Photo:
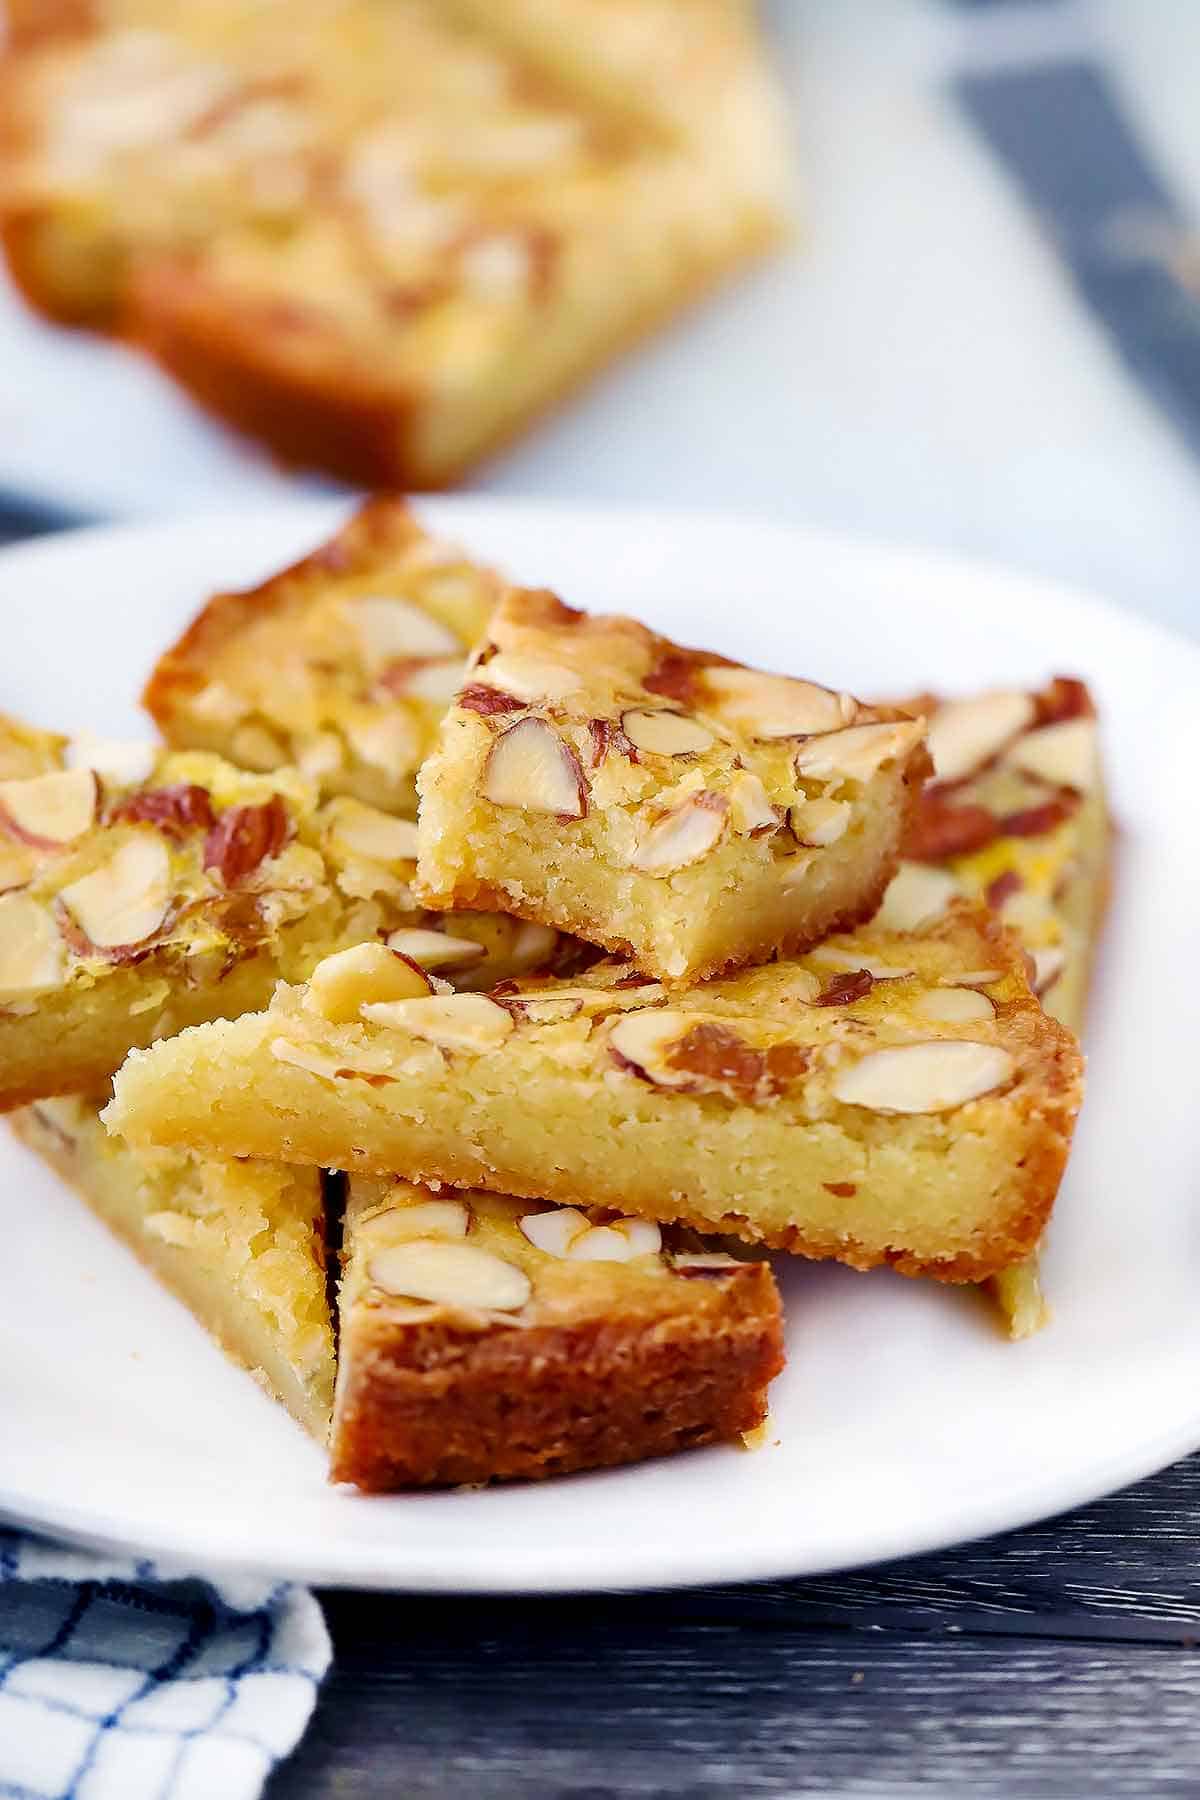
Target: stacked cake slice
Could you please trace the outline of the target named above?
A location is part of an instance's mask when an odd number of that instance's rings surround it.
[[[378,500],[304,564],[248,594],[220,596],[157,666],[146,695],[170,748],[77,744],[12,725],[0,737],[0,851],[11,869],[0,912],[0,1104],[19,1106],[18,1129],[309,1428],[331,1439],[333,1476],[368,1489],[541,1475],[617,1463],[747,1433],[765,1418],[767,1384],[782,1365],[781,1313],[768,1248],[952,1282],[992,1282],[1016,1332],[1036,1314],[1035,1254],[1066,1163],[1082,1084],[1075,1024],[1103,894],[1105,818],[1091,703],[1079,684],[897,708],[676,645],[628,618],[588,616],[502,582],[425,534],[398,501]],[[341,1314],[335,1389],[332,1304]]]

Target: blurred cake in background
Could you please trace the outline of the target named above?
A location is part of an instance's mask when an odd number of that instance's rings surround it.
[[[13,276],[34,307],[56,319],[121,335],[149,350],[203,404],[292,464],[323,469],[354,482],[443,485],[687,300],[778,238],[785,226],[787,158],[779,111],[750,10],[739,0],[202,0],[8,0],[9,41],[0,69],[0,229]]]

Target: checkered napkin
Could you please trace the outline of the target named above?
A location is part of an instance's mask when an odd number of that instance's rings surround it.
[[[0,1527],[0,1800],[250,1800],[304,1732],[332,1653],[317,1600],[303,1588],[248,1579],[220,1583],[175,1577],[149,1562],[76,1552]]]

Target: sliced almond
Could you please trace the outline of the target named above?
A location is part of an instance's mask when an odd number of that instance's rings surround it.
[[[735,667],[706,666],[698,678],[720,716],[751,736],[768,740],[836,731],[854,721],[859,706],[851,696],[838,693],[811,682]]]
[[[519,921],[508,954],[509,966],[520,973],[527,973],[543,967],[555,953],[560,942],[559,933],[552,928],[530,921]]]
[[[517,1311],[526,1304],[532,1293],[532,1283],[522,1270],[475,1246],[420,1239],[378,1250],[370,1259],[367,1274],[374,1285],[393,1297],[420,1300],[443,1306],[494,1311]]]
[[[160,838],[140,830],[90,873],[61,890],[59,899],[91,944],[98,949],[110,951],[143,943],[160,928],[166,915],[171,895],[169,852]]]
[[[572,1208],[559,1208],[522,1217],[519,1222],[520,1229],[529,1242],[546,1254],[559,1258],[566,1258],[575,1240],[590,1231],[588,1220],[582,1212]]]
[[[938,988],[919,995],[912,1001],[912,1010],[922,1018],[949,1023],[968,1023],[983,1019],[992,1019],[995,1015],[995,1008],[988,997],[971,987]]]
[[[876,981],[901,980],[911,977],[915,972],[913,966],[900,963],[891,963],[858,950],[851,950],[829,945],[820,945],[811,952],[808,959],[819,966],[845,972],[864,970]]]
[[[770,801],[766,788],[757,774],[744,770],[736,773],[725,791],[733,827],[740,835],[764,835],[778,829],[782,822],[782,813]]]
[[[0,782],[0,823],[6,824],[14,836],[35,847],[52,849],[77,839],[91,826],[96,814],[98,794],[95,774],[88,767],[53,771],[26,779]]]
[[[1050,946],[1031,951],[1034,968],[1032,985],[1034,993],[1041,997],[1062,974],[1067,962],[1066,951],[1060,946]]]
[[[864,783],[887,762],[904,759],[921,743],[925,734],[925,722],[905,720],[854,726],[813,738],[802,744],[796,754],[795,767],[798,776],[819,779],[848,778]]]
[[[387,773],[412,769],[420,762],[424,741],[408,710],[398,707],[362,707],[347,712],[343,725],[346,739],[353,751],[362,761]]]
[[[461,655],[451,659],[430,660],[411,663],[406,667],[402,676],[388,682],[388,691],[400,697],[423,700],[433,705],[448,707],[458,693],[465,671],[465,664]]]
[[[455,937],[447,933],[419,928],[400,928],[390,934],[386,941],[388,949],[399,953],[427,969],[469,967],[481,961],[486,953],[485,946],[475,940]]]
[[[642,1255],[657,1254],[661,1248],[661,1234],[657,1225],[645,1220],[627,1220],[608,1225],[593,1227],[575,1239],[567,1253],[570,1260],[598,1262],[628,1262]]]
[[[713,745],[715,735],[702,723],[686,714],[669,709],[633,708],[621,713],[621,726],[626,736],[636,749],[646,753],[672,757],[699,753]]]
[[[268,1047],[272,1057],[276,1060],[331,1081],[348,1072],[343,1062],[301,1043],[295,1043],[285,1038],[278,1038],[271,1041]]]
[[[345,744],[339,735],[332,731],[320,731],[300,744],[296,754],[297,763],[302,772],[315,780],[330,776],[342,768],[345,762]]]
[[[27,885],[37,867],[37,858],[32,848],[0,840],[0,894]]]
[[[159,746],[149,741],[104,739],[88,731],[81,731],[69,744],[66,751],[66,764],[70,768],[91,770],[110,785],[123,786],[139,785],[149,780],[153,773],[161,751]]]
[[[303,1001],[304,1009],[334,1023],[354,1023],[359,1019],[361,1006],[369,1002],[388,1002],[430,996],[433,983],[415,961],[378,942],[366,942],[333,954],[320,961],[311,973]]]
[[[624,1218],[612,1222],[612,1229],[626,1238],[635,1256],[660,1253],[662,1248],[661,1228],[656,1221],[639,1218]]]
[[[401,1029],[419,1039],[447,1049],[484,1053],[501,1047],[513,1030],[513,1020],[507,1010],[485,996],[476,994],[457,994],[427,998],[416,998],[363,1005],[360,1016],[372,1023]]]
[[[414,657],[433,658],[461,654],[462,647],[456,635],[440,620],[410,601],[396,596],[360,595],[347,600],[344,605],[361,645],[364,658],[372,668],[400,659]]]
[[[723,796],[710,791],[704,791],[692,795],[656,821],[646,833],[632,859],[632,868],[653,875],[665,875],[693,864],[709,854],[724,837],[728,824],[728,805]]]
[[[344,798],[332,802],[328,808],[330,844],[334,850],[344,855],[360,856],[379,863],[411,862],[416,859],[418,836],[416,822],[392,816],[352,798]]]
[[[527,997],[518,995],[505,999],[504,1003],[509,1011],[520,1020],[539,1025],[561,1023],[578,1016],[584,1010],[584,1002],[580,997],[564,994],[540,996],[535,994]]]
[[[1014,691],[997,691],[962,700],[949,702],[937,709],[929,725],[928,746],[938,780],[947,782],[962,780],[989,762],[1016,736],[1027,729],[1035,715],[1035,703],[1028,694]]]
[[[484,767],[481,786],[483,796],[496,805],[552,814],[564,818],[582,818],[587,810],[587,785],[575,751],[544,721],[528,716],[502,733],[491,746]]]
[[[683,1038],[695,1021],[696,1015],[672,1009],[648,1009],[621,1015],[609,1032],[609,1048],[618,1063],[658,1085],[675,1088],[693,1086],[693,1077],[689,1070],[672,1068],[667,1059],[667,1050]]]
[[[1003,979],[1004,973],[1002,969],[981,968],[943,974],[939,979],[939,985],[943,987],[982,987],[990,985]]]
[[[65,978],[65,947],[46,908],[27,895],[10,894],[0,899],[0,1004],[26,999],[62,986]]]
[[[471,1221],[470,1208],[458,1199],[431,1199],[406,1205],[395,1205],[373,1218],[387,1217],[389,1236],[401,1235],[405,1240],[429,1238],[461,1239],[467,1235]]]
[[[836,842],[843,836],[851,821],[853,809],[848,802],[819,798],[815,798],[791,807],[789,820],[794,834],[800,844],[807,847],[826,847]]]
[[[1011,1081],[1016,1066],[1013,1057],[1000,1046],[962,1040],[939,1040],[877,1050],[841,1068],[835,1074],[832,1091],[838,1102],[884,1113],[923,1114],[950,1111]]]
[[[248,712],[249,705],[245,698],[222,681],[214,681],[199,689],[189,702],[189,709],[193,717],[202,721],[224,726],[232,726]]]
[[[1090,792],[1097,780],[1099,768],[1098,745],[1096,721],[1088,717],[1078,717],[1047,726],[1024,736],[1007,753],[1005,760],[1007,764],[1051,785],[1070,788],[1082,793]]]
[[[288,761],[288,752],[283,742],[265,726],[255,721],[249,721],[237,727],[232,736],[229,749],[230,758],[242,767],[267,773]]]
[[[915,862],[903,862],[887,890],[881,907],[874,921],[879,928],[899,932],[916,931],[941,916],[961,891],[957,878],[945,870]]]
[[[512,654],[499,653],[473,670],[472,677],[475,682],[494,688],[523,702],[555,702],[581,690],[584,684],[577,673],[564,665],[549,660]]]

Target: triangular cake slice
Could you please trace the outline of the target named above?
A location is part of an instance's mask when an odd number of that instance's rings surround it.
[[[880,1263],[949,1280],[980,1280],[1020,1259],[1036,1244],[1060,1183],[1080,1099],[1081,1061],[1075,1040],[1040,1010],[1017,941],[985,915],[961,909],[920,934],[870,928],[829,940],[807,955],[674,994],[615,962],[572,980],[503,984],[490,994],[370,1001],[361,985],[319,968],[307,988],[279,990],[269,1012],[197,1029],[131,1057],[118,1076],[106,1123],[135,1140],[387,1173],[628,1212],[869,1267]]]
[[[583,615],[544,592],[511,590],[504,596],[420,777],[418,892],[430,907],[495,906],[631,956],[646,973],[680,983],[805,946],[872,914],[893,874],[928,765],[922,722],[807,681],[753,671],[715,655],[682,648],[629,618]]]
[[[768,1264],[645,1221],[474,1192],[433,1192],[398,1179],[352,1178],[345,1216],[338,1381],[332,1435],[332,1477],[369,1490],[547,1476],[623,1463],[737,1437],[764,1421],[767,1384],[783,1365],[780,1301]]]
[[[216,595],[155,667],[142,698],[169,745],[215,751],[236,764],[261,771],[292,764],[316,781],[324,795],[347,794],[387,811],[416,817],[415,774],[461,681],[467,652],[480,640],[502,588],[499,578],[447,542],[424,531],[402,500],[382,496],[366,502],[333,537],[299,562],[251,590]]]
[[[76,1189],[94,1212],[189,1309],[232,1359],[244,1366],[320,1442],[328,1437],[335,1375],[334,1341],[326,1281],[325,1218],[320,1171],[265,1162],[201,1158],[182,1151],[136,1151],[104,1131],[95,1099],[75,1096],[40,1101],[10,1117],[15,1134]]]

